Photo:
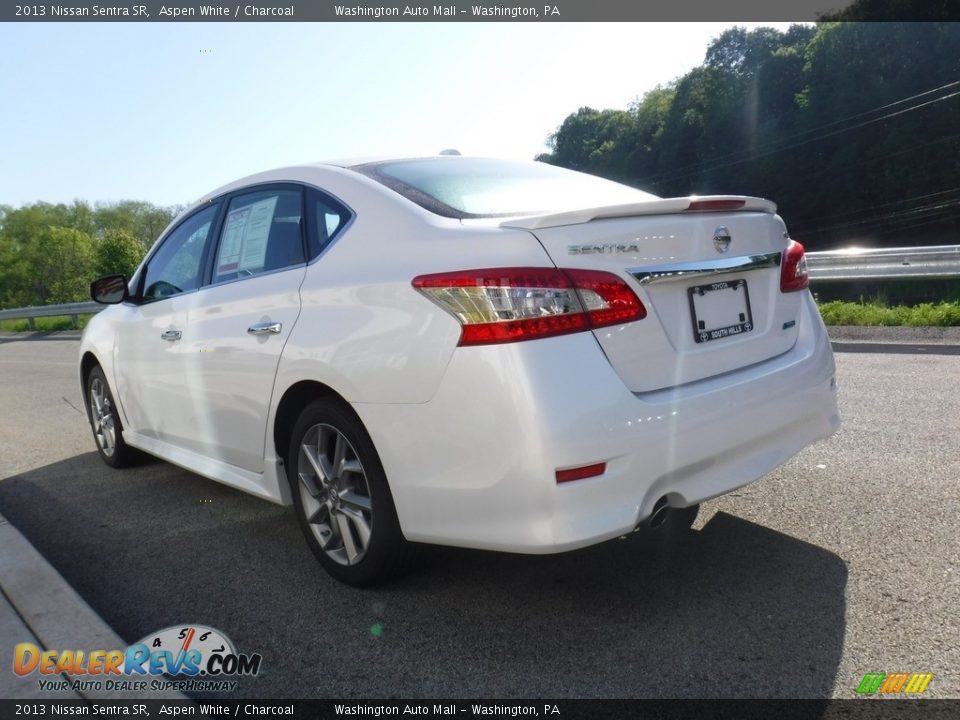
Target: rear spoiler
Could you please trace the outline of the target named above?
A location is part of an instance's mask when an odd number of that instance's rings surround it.
[[[776,204],[768,200],[748,196],[696,196],[650,200],[641,202],[597,207],[513,218],[501,222],[499,226],[532,230],[556,226],[582,224],[596,219],[630,217],[634,216],[713,212],[740,212],[747,211],[774,214],[777,208]]]

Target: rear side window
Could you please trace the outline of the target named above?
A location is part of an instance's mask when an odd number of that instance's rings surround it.
[[[142,302],[151,302],[196,289],[200,286],[204,253],[209,236],[218,211],[218,205],[211,205],[196,213],[187,219],[171,232],[150,260],[146,268],[143,293],[141,298]]]
[[[384,162],[355,166],[351,168],[376,180],[425,208],[439,215],[462,218],[521,215],[653,200],[655,196],[637,189],[597,177],[538,162],[526,162],[481,158],[439,157],[423,159]]]
[[[312,188],[307,191],[307,212],[311,223],[310,240],[310,258],[316,258],[344,228],[351,216],[350,212],[340,203],[326,194]]]
[[[294,266],[305,262],[302,228],[302,192],[298,190],[263,190],[233,197],[229,202],[223,223],[216,257],[214,262],[212,282],[216,283]]]

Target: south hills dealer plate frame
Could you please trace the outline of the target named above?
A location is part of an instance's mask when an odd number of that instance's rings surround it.
[[[694,340],[699,344],[719,339],[743,334],[753,330],[752,313],[746,279],[740,278],[732,280],[717,282],[688,288],[688,295]],[[733,312],[729,316],[729,320],[737,320],[730,324],[708,327],[705,320],[698,316],[697,307],[705,308],[702,304],[709,295],[722,292],[742,294],[743,306],[735,306]]]

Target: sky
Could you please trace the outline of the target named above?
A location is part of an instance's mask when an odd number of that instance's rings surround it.
[[[145,200],[160,205],[186,204],[226,183],[256,172],[290,164],[348,157],[433,154],[454,147],[464,154],[527,159],[547,150],[546,141],[568,114],[583,106],[623,109],[656,85],[667,83],[702,63],[708,43],[732,25],[788,27],[790,23],[544,23],[221,23],[84,23],[0,24],[0,203],[16,206],[32,202]]]

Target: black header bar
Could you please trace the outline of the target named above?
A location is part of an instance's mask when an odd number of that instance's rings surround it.
[[[215,718],[286,718],[320,720],[340,718],[451,718],[498,720],[506,718],[536,718],[544,720],[625,720],[629,718],[743,720],[775,718],[779,720],[894,720],[956,718],[960,712],[960,700],[920,700],[863,698],[847,700],[581,700],[461,700],[440,699],[382,700],[223,700],[169,701],[147,700],[0,700],[0,717],[12,720],[17,718],[92,717],[178,718],[201,716]]]
[[[1,3],[0,21],[13,22],[394,22],[596,22],[696,21],[738,22],[755,21],[816,21],[821,15],[844,9],[852,0],[671,0],[667,2],[638,2],[634,0],[538,0],[526,3],[462,0],[445,3],[356,2],[349,0],[274,0],[203,2],[195,0],[172,0],[165,2],[150,0],[105,0],[98,2],[83,0],[64,0],[60,2],[25,2]]]

